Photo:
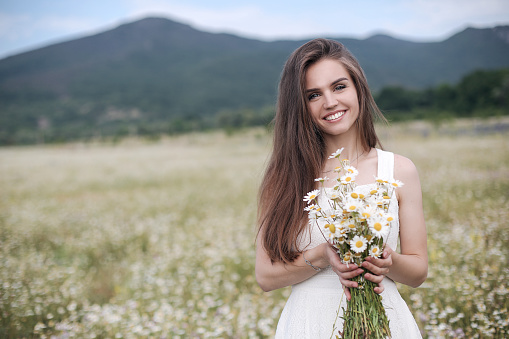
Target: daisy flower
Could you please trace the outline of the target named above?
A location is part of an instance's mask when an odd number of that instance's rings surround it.
[[[330,200],[334,200],[340,198],[340,195],[338,191],[336,190],[332,190],[332,192],[328,193],[327,194],[327,195]]]
[[[341,224],[346,231],[347,229],[347,231],[355,229],[356,227],[355,219],[353,218],[349,218],[347,219],[342,221]]]
[[[348,198],[346,202],[344,204],[344,209],[348,212],[358,212],[363,208],[363,204],[361,200],[350,198]]]
[[[314,190],[306,194],[303,200],[309,203],[310,203],[317,198],[320,192],[319,190]]]
[[[367,205],[369,206],[365,206],[360,212],[363,218],[363,219],[367,219],[376,215],[378,211],[376,207]]]
[[[394,215],[390,213],[384,213],[382,216],[383,218],[389,222],[392,222],[394,219]]]
[[[360,236],[356,235],[350,242],[350,249],[356,253],[360,253],[364,251],[367,247],[368,241],[367,243],[367,239],[362,236]]]
[[[344,149],[345,148],[341,148],[339,149],[335,152],[330,155],[329,158],[330,159],[338,158],[338,160],[341,154]]]
[[[386,220],[380,216],[375,216],[374,218],[368,219],[368,224],[374,236],[378,237],[380,238],[385,236],[389,232],[389,228],[388,224]]]
[[[336,227],[333,223],[329,223],[324,226],[325,229],[328,230],[329,234],[329,238],[333,238],[335,237],[337,228]]]
[[[345,264],[347,264],[351,262],[352,260],[352,253],[349,251],[345,253],[342,257],[342,262]]]
[[[358,171],[355,167],[351,166],[347,166],[344,168],[346,172],[352,175],[357,176],[359,172]]]
[[[323,183],[323,182],[328,180],[328,179],[327,177],[321,178],[322,177],[314,179],[315,182],[319,182]]]
[[[376,258],[380,257],[381,253],[381,251],[380,247],[375,245],[370,248],[369,253],[370,256]]]
[[[341,183],[346,184],[347,184],[351,183],[355,181],[355,175],[348,173],[340,177],[340,179]]]
[[[389,181],[390,185],[394,188],[399,188],[403,186],[404,185],[403,182],[400,181],[395,179],[393,179]]]

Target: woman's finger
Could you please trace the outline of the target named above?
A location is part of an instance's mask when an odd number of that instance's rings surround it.
[[[376,275],[385,275],[389,273],[389,268],[384,266],[381,267],[374,264],[370,262],[366,261],[365,260],[362,264],[362,268],[363,267],[371,272]]]
[[[377,284],[379,284],[383,281],[384,275],[376,275],[368,273],[367,272],[364,276],[366,280],[368,280]]]
[[[380,282],[378,286],[374,288],[375,293],[380,294],[384,291],[384,287],[382,283],[381,284]]]

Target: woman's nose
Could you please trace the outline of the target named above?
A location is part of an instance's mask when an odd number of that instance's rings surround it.
[[[325,93],[323,94],[324,100],[324,108],[326,109],[330,109],[338,105],[338,101],[334,96],[332,93]]]

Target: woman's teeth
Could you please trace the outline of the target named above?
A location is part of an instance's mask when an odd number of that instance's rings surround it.
[[[346,111],[340,111],[342,112],[338,112],[334,114],[330,115],[326,117],[325,116],[325,120],[329,121],[337,119],[343,115],[344,115]]]

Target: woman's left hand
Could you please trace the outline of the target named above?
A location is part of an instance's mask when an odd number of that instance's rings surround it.
[[[381,258],[367,257],[363,263],[362,262],[362,267],[370,271],[372,273],[365,273],[364,278],[379,285],[373,289],[374,291],[379,294],[383,292],[384,288],[382,284],[383,279],[389,272],[390,268],[392,265],[392,256],[393,250],[387,246],[384,250],[382,254]]]

